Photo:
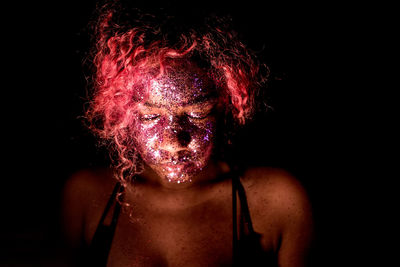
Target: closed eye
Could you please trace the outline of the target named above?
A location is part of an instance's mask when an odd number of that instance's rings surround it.
[[[150,121],[158,119],[161,116],[158,114],[143,114],[145,115],[141,115],[140,118],[143,121]]]
[[[186,112],[186,116],[191,119],[200,120],[206,119],[206,118],[213,113],[215,107],[213,103],[207,103],[203,104],[198,104],[188,108]]]
[[[211,112],[203,113],[195,112],[191,112],[187,114],[188,117],[192,119],[197,119],[199,120],[207,118]]]

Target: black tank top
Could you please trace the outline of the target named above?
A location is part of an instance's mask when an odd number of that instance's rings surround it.
[[[277,266],[276,257],[273,253],[269,254],[263,251],[260,244],[260,239],[261,235],[254,231],[249,210],[245,191],[243,186],[240,181],[239,176],[234,176],[232,183],[232,196],[233,218],[233,266]],[[86,260],[86,266],[93,266],[106,267],[109,253],[112,243],[121,208],[120,204],[116,199],[118,194],[123,193],[123,186],[117,183],[105,208],[89,248],[88,258]],[[105,226],[104,221],[114,205],[111,224]],[[238,222],[236,215],[238,211],[237,206],[237,197],[238,195],[241,211]]]

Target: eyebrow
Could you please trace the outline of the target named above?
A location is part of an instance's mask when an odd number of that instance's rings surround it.
[[[191,104],[193,105],[198,104],[202,104],[206,102],[211,102],[216,100],[217,98],[217,97],[216,93],[209,93],[211,94],[197,96],[193,103]]]
[[[214,94],[211,94],[203,96],[199,96],[192,102],[184,103],[183,106],[192,106],[199,105],[203,104],[207,102],[212,102],[216,99],[216,95]],[[164,107],[164,105],[150,102],[145,102],[143,105],[147,107],[154,108],[160,108]]]
[[[162,106],[163,105],[147,102],[146,101],[143,105],[147,107],[156,108],[161,108]]]

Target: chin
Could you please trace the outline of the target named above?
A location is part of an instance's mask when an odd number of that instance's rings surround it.
[[[191,175],[181,174],[171,173],[166,176],[166,178],[169,183],[176,184],[184,184],[191,183],[192,181],[192,177]]]
[[[163,179],[172,184],[184,184],[191,183],[194,177],[196,176],[202,171],[205,164],[186,163],[184,164],[165,164],[159,165],[154,169],[161,179]]]

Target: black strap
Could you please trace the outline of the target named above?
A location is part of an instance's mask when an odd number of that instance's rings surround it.
[[[240,181],[240,178],[237,178],[237,180],[236,184],[238,192],[241,209],[243,216],[243,217],[244,223],[249,235],[254,233],[254,231],[251,218],[247,200],[246,193],[244,188]]]
[[[237,193],[235,178],[233,178],[232,181],[232,207],[233,227],[233,265],[236,266],[238,262],[239,252],[239,243],[237,229],[237,200],[236,191]]]
[[[118,182],[117,182],[110,197],[100,220],[99,225],[104,225],[104,221],[109,211],[109,210],[115,201],[118,193],[120,193],[121,187],[122,187],[120,183]],[[117,200],[116,206],[114,210],[112,224],[110,225],[113,225],[115,219],[117,219],[120,211],[120,205],[118,201]]]
[[[252,238],[258,238],[258,234],[254,232],[253,226],[247,201],[246,193],[238,175],[233,175],[232,180],[232,193],[233,221],[233,266],[242,266],[242,264],[252,259],[243,259],[244,255],[249,253],[245,252],[245,251],[252,248],[246,246],[254,246],[257,240]],[[237,195],[238,195],[240,203],[241,212],[240,213],[240,237],[238,236],[237,207]],[[239,239],[243,239],[243,245]],[[250,244],[244,240],[251,241]],[[242,261],[245,260],[245,262]]]
[[[123,186],[118,182],[115,186],[101,218],[93,238],[90,247],[90,255],[91,253],[90,261],[93,266],[106,266],[113,239],[121,208],[121,204],[117,200],[117,195],[122,192]],[[110,225],[104,225],[104,221],[109,211],[115,202],[115,207],[112,216],[112,220]]]
[[[113,238],[114,234],[118,220],[121,208],[121,206],[120,202],[116,199],[120,196],[116,195],[122,192],[120,191],[124,189],[123,188],[120,184],[121,183],[117,183],[116,187],[113,192],[114,194],[112,197],[116,202],[114,210],[110,227],[111,230],[110,231]],[[110,241],[110,248],[111,246],[112,238]],[[114,192],[115,190],[115,194]]]

